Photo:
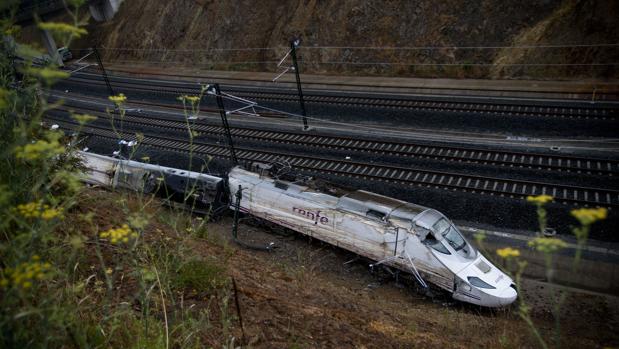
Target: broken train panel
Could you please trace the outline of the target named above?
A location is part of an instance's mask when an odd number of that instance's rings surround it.
[[[406,251],[414,256],[419,269],[430,282],[451,292],[454,284],[453,274],[447,269],[421,244],[415,248],[415,243],[407,237],[407,228],[405,222],[398,226],[392,223],[386,218],[395,208],[407,204],[402,201],[363,191],[355,191],[340,198],[316,191],[309,187],[285,181],[277,180],[235,167],[229,174],[230,193],[234,196],[240,184],[242,188],[241,210],[304,234],[346,249],[373,260],[380,261],[396,256]],[[394,258],[383,263],[410,272],[409,262],[404,258]],[[394,220],[411,213],[400,209]],[[411,205],[413,213],[426,208]]]
[[[146,193],[153,193],[170,200],[183,203],[199,209],[210,208],[212,212],[218,212],[227,207],[228,198],[224,179],[202,173],[177,169],[129,160],[115,158],[87,152],[78,152],[87,169],[85,181],[91,184],[104,186],[110,188],[121,188]]]

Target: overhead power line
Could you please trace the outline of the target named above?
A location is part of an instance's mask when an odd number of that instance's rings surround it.
[[[602,43],[598,44],[555,44],[533,45],[503,46],[410,46],[404,47],[382,46],[307,46],[303,48],[308,49],[347,49],[380,50],[432,50],[455,49],[463,50],[486,49],[520,49],[543,48],[567,48],[590,47],[619,47],[619,43]]]
[[[218,48],[196,49],[180,49],[158,48],[130,48],[108,47],[103,47],[98,50],[103,51],[160,51],[183,52],[198,52],[221,51],[256,51],[277,50],[281,50],[281,47],[251,48]]]
[[[596,43],[594,44],[552,44],[530,45],[521,45],[509,46],[505,45],[485,46],[406,46],[402,47],[390,46],[304,46],[299,48],[299,50],[313,50],[317,49],[322,50],[338,49],[365,50],[442,50],[446,49],[469,50],[478,50],[489,49],[493,50],[500,49],[524,49],[547,48],[579,48],[602,47],[619,47],[619,43]],[[160,51],[183,52],[198,52],[221,51],[255,51],[282,50],[284,47],[265,47],[243,48],[218,48],[196,49],[149,48],[132,48],[110,47],[101,47],[100,51]]]
[[[589,66],[618,66],[619,62],[587,63],[504,63],[506,64],[488,63],[418,63],[396,62],[357,62],[335,61],[325,61],[327,62],[299,60],[303,64],[328,65],[347,65],[368,66],[375,65],[398,66],[493,66],[497,65],[504,66]],[[181,64],[186,63],[194,66],[217,65],[254,64],[274,64],[278,61],[210,61],[202,62],[170,60],[110,60],[109,63],[139,63],[162,64]]]
[[[610,66],[619,65],[617,62],[607,63],[508,63],[504,64],[496,63],[417,63],[395,62],[352,62],[338,61],[316,62],[310,62],[306,61],[303,63],[316,64],[329,64],[336,65],[334,64],[351,65],[386,65],[409,66],[492,66],[496,65],[505,66]]]

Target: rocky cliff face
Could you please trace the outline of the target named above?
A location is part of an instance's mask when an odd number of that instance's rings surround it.
[[[619,62],[619,47],[517,48],[472,48],[478,46],[536,46],[548,44],[587,44],[619,42],[618,3],[610,0],[534,0],[530,1],[502,0],[458,1],[454,0],[378,1],[265,0],[259,1],[244,0],[226,1],[198,0],[159,1],[145,0],[125,0],[113,21],[105,24],[92,24],[90,38],[81,44],[103,46],[105,59],[121,61],[148,61],[158,64],[177,65],[197,65],[213,69],[273,71],[279,58],[287,52],[289,39],[297,35],[302,38],[301,58],[303,72],[351,74],[382,74],[395,76],[500,78],[515,77],[554,78],[617,77],[617,66],[574,66],[565,64]],[[538,66],[546,63],[562,65],[548,66]]]

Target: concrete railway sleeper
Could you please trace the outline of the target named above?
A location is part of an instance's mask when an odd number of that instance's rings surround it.
[[[447,172],[431,171],[384,165],[375,165],[351,161],[343,161],[313,156],[305,156],[266,151],[260,151],[237,147],[237,155],[240,160],[247,163],[256,162],[270,162],[285,161],[299,170],[309,173],[321,173],[377,181],[383,181],[410,185],[504,196],[523,199],[530,195],[555,194],[555,201],[590,206],[619,207],[619,191],[600,188],[583,187],[537,182],[468,175]],[[191,145],[183,139],[179,138],[144,135],[140,144],[160,149],[187,153]],[[225,158],[229,157],[229,149],[225,146],[194,142],[192,151],[196,154]],[[81,130],[85,134],[118,141],[118,135],[106,128],[89,125]],[[55,120],[63,129],[72,130],[79,126],[74,122]],[[128,133],[120,134],[125,140],[133,140],[135,136]],[[438,178],[442,178],[439,183]]]
[[[370,140],[341,136],[314,135],[305,133],[269,131],[240,127],[231,127],[231,133],[235,138],[289,144],[380,154],[387,154],[408,157],[425,158],[446,161],[463,162],[487,164],[497,166],[506,166],[523,167],[544,170],[575,172],[580,172],[610,176],[615,176],[619,174],[619,160],[591,158],[508,151],[498,151],[461,147],[435,146],[419,143]],[[186,121],[153,115],[146,116],[131,112],[126,112],[123,122],[127,124],[133,124],[156,128],[174,129],[180,132],[186,132]],[[223,127],[197,122],[192,126],[195,131],[203,134],[216,135],[223,135]],[[89,113],[96,113],[100,117],[109,117],[109,115],[101,113],[95,108],[74,107],[73,110],[85,111]],[[60,109],[68,110],[66,106]]]
[[[443,101],[387,98],[373,98],[353,96],[336,96],[313,94],[308,94],[303,97],[307,103],[351,105],[365,107],[400,108],[418,110],[432,110],[454,112],[473,112],[490,113],[504,115],[515,115],[549,117],[599,119],[616,119],[619,111],[614,108],[603,108],[599,107],[591,108],[567,106],[547,106],[512,104],[504,102],[498,103],[448,102]],[[195,83],[187,83],[156,81],[147,82],[139,79],[121,78],[112,78],[114,85],[122,89],[156,93],[178,95],[192,93],[197,94],[199,90],[199,85]],[[239,97],[253,99],[297,103],[298,97],[295,93],[281,92],[260,92],[229,88],[227,91]],[[68,81],[79,84],[104,84],[101,80],[78,77],[71,77]]]

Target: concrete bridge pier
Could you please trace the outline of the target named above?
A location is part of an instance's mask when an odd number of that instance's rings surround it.
[[[91,15],[95,20],[99,22],[106,21],[112,19],[114,15],[118,10],[123,0],[92,0],[88,2]]]
[[[52,35],[48,30],[40,30],[44,44],[53,63],[57,63],[60,67],[64,66],[62,58],[58,53],[58,48]]]

